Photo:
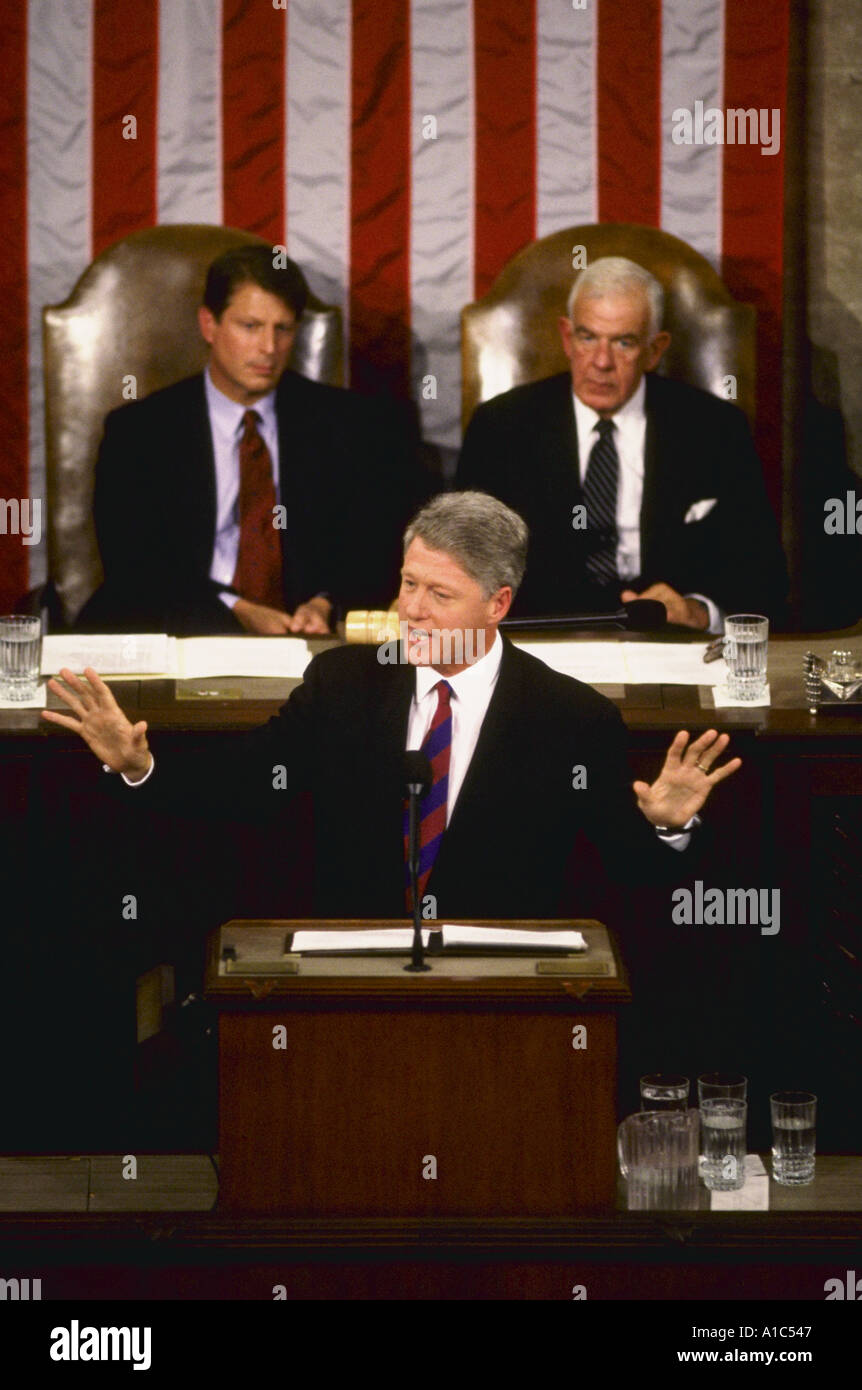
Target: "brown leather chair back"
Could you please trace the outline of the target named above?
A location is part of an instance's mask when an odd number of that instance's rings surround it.
[[[754,422],[756,315],[753,307],[735,302],[708,261],[681,240],[661,230],[632,223],[576,226],[543,238],[527,246],[506,265],[486,296],[462,310],[462,423],[465,428],[476,405],[516,385],[541,379],[569,368],[556,325],[578,270],[573,269],[574,248],[584,246],[588,264],[602,256],[623,256],[643,266],[661,282],[666,295],[665,324],[673,339],[658,368],[660,374],[690,383],[726,398],[725,377],[736,378],[736,402]]]
[[[128,399],[142,396],[202,369],[208,353],[196,322],[207,268],[218,255],[238,244],[261,242],[261,238],[239,230],[207,225],[165,225],[134,233],[105,250],[82,275],[64,304],[43,308],[49,572],[66,621],[71,622],[103,578],[92,516],[94,468],[105,414]],[[336,384],[343,381],[342,312],[311,297],[298,331],[290,365],[307,377]]]

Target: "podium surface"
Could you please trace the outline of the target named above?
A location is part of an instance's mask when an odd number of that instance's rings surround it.
[[[596,922],[505,922],[504,927],[581,930],[588,944],[585,954],[452,948],[428,957],[432,970],[423,974],[405,973],[409,952],[290,956],[293,931],[408,925],[395,923],[295,921],[227,923],[210,937],[205,992],[219,1012],[220,1211],[306,1216],[558,1216],[612,1209],[615,1189],[616,1010],[631,998],[624,969],[607,930]]]

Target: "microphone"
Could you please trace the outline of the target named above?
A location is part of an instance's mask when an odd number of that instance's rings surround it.
[[[637,599],[625,603],[615,612],[537,617],[516,617],[503,620],[499,627],[511,630],[575,630],[607,627],[635,631],[651,631],[667,626],[667,611],[663,603],[657,600]]]
[[[408,795],[408,864],[412,896],[414,933],[412,945],[411,962],[403,968],[409,972],[427,972],[431,967],[425,963],[421,931],[421,907],[418,890],[420,847],[419,836],[420,825],[419,802],[429,791],[433,782],[433,771],[427,755],[420,750],[412,750],[404,753],[403,766],[403,776]]]
[[[412,750],[405,753],[403,763],[404,779],[409,791],[419,797],[424,797],[430,789],[433,782],[433,774],[430,762],[425,753],[420,750]]]

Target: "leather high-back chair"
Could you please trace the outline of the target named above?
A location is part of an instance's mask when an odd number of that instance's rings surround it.
[[[587,265],[602,256],[623,256],[643,266],[662,283],[666,300],[664,326],[673,337],[658,372],[728,398],[725,378],[735,378],[737,403],[753,422],[755,406],[755,311],[752,306],[736,303],[709,262],[681,240],[661,230],[636,224],[580,225],[557,232],[528,245],[507,264],[485,296],[462,310],[462,423],[465,428],[476,405],[519,384],[535,381],[569,368],[558,331],[558,317],[566,313],[566,300],[578,270],[573,269],[574,248],[585,247]]]
[[[134,396],[139,398],[201,370],[208,355],[196,321],[208,265],[219,255],[236,245],[264,242],[257,236],[235,229],[191,224],[161,226],[134,233],[106,249],[85,271],[64,303],[43,309],[49,576],[60,618],[69,624],[101,582],[102,572],[92,515],[94,468],[105,414]],[[343,381],[342,312],[311,297],[296,337],[290,366],[307,377],[336,384]]]

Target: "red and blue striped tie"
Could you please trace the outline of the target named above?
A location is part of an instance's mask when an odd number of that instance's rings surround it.
[[[418,890],[420,900],[423,895],[446,828],[448,792],[452,731],[452,720],[450,704],[451,688],[446,680],[441,680],[433,687],[438,693],[437,708],[421,748],[429,760],[432,770],[432,784],[428,793],[420,803],[420,848]],[[409,878],[408,814],[404,812],[404,832],[407,912],[413,912]]]

